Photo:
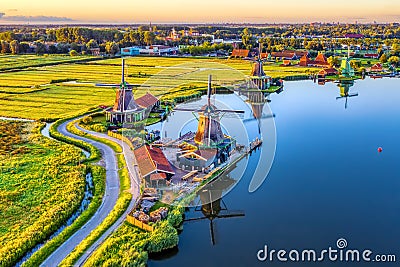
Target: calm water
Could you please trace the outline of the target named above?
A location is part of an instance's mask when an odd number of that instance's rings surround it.
[[[250,180],[259,159],[260,150],[249,158],[244,176],[230,192],[223,198],[228,210],[243,210],[245,217],[214,219],[216,245],[212,245],[209,219],[184,223],[178,248],[162,255],[153,256],[148,265],[152,267],[161,266],[355,266],[398,266],[400,258],[400,121],[400,79],[365,80],[357,81],[349,91],[360,95],[348,99],[348,106],[345,110],[345,99],[335,99],[341,94],[338,86],[332,83],[321,86],[310,81],[285,83],[285,92],[271,96],[270,108],[276,115],[275,119],[277,142],[275,158],[270,173],[260,188],[253,194],[248,192]],[[299,263],[259,262],[255,254],[266,244],[272,249],[298,250],[313,249],[319,251],[331,247],[336,248],[336,241],[340,238],[346,238],[349,249],[370,249],[376,254],[396,254],[398,262],[381,264],[371,263]],[[190,217],[200,217],[202,213],[192,208],[186,215]],[[233,171],[230,176],[235,180],[239,174]],[[377,152],[378,147],[384,148],[382,153]]]

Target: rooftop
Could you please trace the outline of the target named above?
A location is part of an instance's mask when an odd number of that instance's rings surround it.
[[[157,172],[161,172],[168,173],[174,175],[175,173],[171,165],[160,148],[155,147],[151,147],[148,145],[144,145],[134,150],[134,153],[138,163],[138,166],[142,176],[146,176],[153,173]]]

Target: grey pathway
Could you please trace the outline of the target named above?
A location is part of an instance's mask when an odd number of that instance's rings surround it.
[[[119,180],[117,159],[114,151],[108,146],[102,143],[86,138],[72,134],[66,130],[66,125],[70,122],[68,121],[59,126],[57,130],[64,135],[89,143],[97,147],[101,152],[105,163],[106,171],[106,183],[105,194],[101,206],[88,222],[64,243],[41,264],[41,266],[50,267],[56,266],[83,240],[104,220],[114,207],[118,198],[120,185]],[[109,234],[117,228],[124,220],[128,212],[132,209],[139,194],[139,188],[138,183],[139,179],[134,164],[129,164],[129,169],[131,174],[131,188],[130,192],[133,194],[133,198],[128,209],[119,219],[83,256],[78,264],[81,264]],[[127,144],[103,134],[99,134],[94,132],[89,132],[92,134],[115,142],[122,143],[124,151],[128,151],[125,154],[125,158],[131,160],[130,162],[135,162],[134,154],[130,149]]]

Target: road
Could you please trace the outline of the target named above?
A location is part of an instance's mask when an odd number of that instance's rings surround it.
[[[135,207],[136,201],[140,195],[140,178],[139,174],[137,170],[137,162],[133,152],[129,146],[124,142],[118,139],[113,138],[105,134],[89,131],[80,127],[81,126],[76,125],[77,128],[85,132],[101,138],[107,139],[117,143],[122,147],[125,160],[128,164],[127,165],[130,176],[131,182],[131,187],[129,191],[132,195],[132,199],[128,208],[120,218],[99,238],[85,253],[76,263],[74,266],[83,266],[84,263],[89,257],[106,238],[114,231],[124,222],[126,217],[130,211]]]
[[[70,121],[67,121],[59,126],[57,129],[63,135],[89,143],[95,146],[101,151],[103,159],[105,163],[106,173],[106,181],[105,194],[101,206],[88,222],[65,242],[44,261],[40,266],[49,267],[56,266],[83,240],[105,219],[115,206],[119,195],[120,185],[118,171],[118,165],[115,152],[108,146],[102,143],[83,137],[75,135],[67,131],[66,126]],[[83,131],[88,132],[96,136],[110,140],[120,144],[123,147],[125,159],[129,162],[134,162],[134,164],[128,164],[131,177],[131,187],[130,191],[133,196],[129,207],[126,211],[97,241],[82,257],[77,264],[78,265],[82,264],[101,242],[124,221],[127,214],[134,207],[135,202],[139,195],[140,187],[138,183],[139,177],[134,165],[136,164],[134,155],[128,145],[121,141],[103,134],[98,133],[85,130],[79,127]]]

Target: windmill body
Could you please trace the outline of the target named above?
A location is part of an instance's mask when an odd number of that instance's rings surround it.
[[[96,86],[103,87],[107,87],[116,89],[116,96],[115,101],[113,107],[106,111],[106,119],[113,124],[117,125],[124,124],[130,124],[139,121],[143,120],[145,117],[145,109],[142,108],[135,102],[133,88],[141,86],[142,85],[136,85],[130,84],[125,81],[125,62],[122,58],[122,67],[121,84],[96,84]]]
[[[189,111],[197,114],[198,124],[197,130],[195,134],[190,136],[183,141],[190,145],[182,145],[182,147],[189,147],[189,149],[184,149],[177,154],[177,159],[179,162],[179,167],[186,170],[193,170],[204,171],[209,170],[212,166],[216,167],[218,165],[227,161],[236,146],[236,140],[233,138],[224,134],[222,128],[220,120],[224,113],[245,113],[243,111],[218,109],[215,105],[211,104],[211,76],[209,77],[208,94],[208,103],[199,109],[176,108],[175,111]]]
[[[198,145],[204,145],[219,144],[224,141],[225,137],[221,128],[219,114],[216,113],[217,108],[213,105],[204,105],[199,113],[198,124],[198,128],[194,140]]]

